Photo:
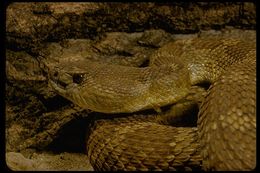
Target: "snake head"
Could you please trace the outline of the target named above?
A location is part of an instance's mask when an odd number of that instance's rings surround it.
[[[84,73],[83,72],[79,72],[63,70],[56,68],[52,69],[54,70],[50,70],[49,75],[49,83],[52,88],[59,94],[64,97],[70,100],[72,93],[74,93],[78,91],[79,86],[82,82],[83,81]]]

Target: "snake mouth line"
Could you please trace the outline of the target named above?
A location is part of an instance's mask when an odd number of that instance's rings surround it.
[[[60,80],[52,79],[49,80],[51,86],[57,91],[61,94],[64,95],[68,96],[67,95],[71,92],[75,92],[74,91],[77,87],[78,84],[74,82],[66,83],[66,81],[64,82]]]
[[[57,80],[53,80],[55,81],[51,80],[58,86],[56,87],[59,87],[65,89],[67,88],[65,87],[69,86],[64,82]]]
[[[58,91],[62,93],[64,93],[66,90],[68,85],[65,83],[61,81],[50,79],[49,81],[53,88]]]

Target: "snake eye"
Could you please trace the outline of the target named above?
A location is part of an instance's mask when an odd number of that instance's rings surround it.
[[[74,74],[73,77],[73,82],[79,84],[83,81],[83,79],[84,75],[82,74]]]

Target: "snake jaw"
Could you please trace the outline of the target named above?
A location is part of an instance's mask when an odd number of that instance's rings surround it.
[[[78,87],[79,86],[75,83],[71,83],[66,85],[67,86],[62,85],[55,81],[51,80],[49,80],[49,82],[53,89],[61,95],[66,98],[71,98],[73,92],[74,93],[75,93]]]

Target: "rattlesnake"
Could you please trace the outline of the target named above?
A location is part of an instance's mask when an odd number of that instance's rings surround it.
[[[256,162],[256,54],[255,43],[236,39],[198,38],[193,38],[171,42],[165,45],[150,57],[150,63],[148,67],[129,67],[117,65],[109,65],[104,63],[87,61],[85,64],[71,63],[65,71],[54,70],[50,72],[50,83],[56,92],[80,106],[87,109],[110,114],[115,113],[129,113],[152,108],[160,112],[160,107],[171,104],[177,104],[181,100],[189,95],[190,89],[194,86],[206,83],[211,84],[207,95],[200,108],[197,127],[174,127],[158,123],[158,119],[152,120],[148,118],[147,120],[138,119],[138,115],[134,115],[135,118],[128,117],[116,120],[97,121],[93,127],[87,142],[88,155],[94,168],[98,170],[182,170],[199,169],[210,170],[249,170],[254,169]],[[78,69],[77,74],[72,75],[75,65]]]

